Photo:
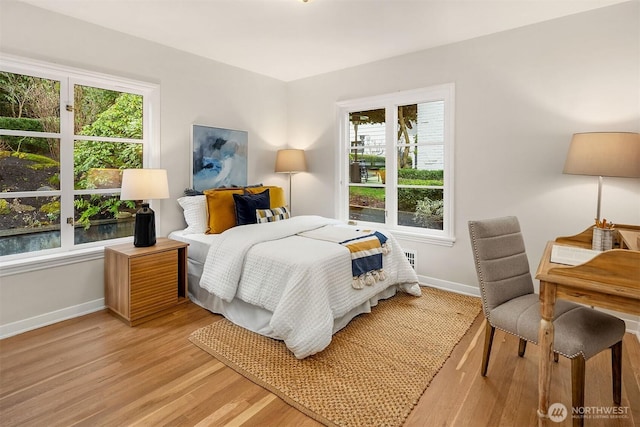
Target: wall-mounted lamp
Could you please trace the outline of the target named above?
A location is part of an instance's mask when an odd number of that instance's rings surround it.
[[[304,172],[307,170],[304,150],[298,149],[282,149],[277,152],[275,168],[276,173],[289,173],[289,209],[291,212],[291,177],[293,173]]]
[[[596,220],[600,220],[602,184],[604,176],[611,177],[627,177],[636,178],[640,177],[640,133],[615,132],[596,132],[592,133],[574,133],[564,167],[563,173],[585,175],[598,176],[598,194]]]
[[[122,181],[120,197],[121,200],[143,200],[142,207],[137,212],[135,216],[134,246],[139,247],[146,247],[155,245],[156,241],[155,213],[144,200],[161,199],[169,198],[167,171],[163,169],[124,169],[122,177]]]

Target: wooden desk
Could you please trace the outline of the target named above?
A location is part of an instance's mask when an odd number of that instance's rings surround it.
[[[638,239],[640,236],[640,226],[634,225],[618,225],[613,228],[617,231],[614,236],[614,248],[638,250]],[[576,235],[559,237],[555,239],[556,243],[562,243],[572,246],[576,246],[591,249],[592,238],[593,234],[593,225]]]
[[[585,304],[640,315],[640,251],[617,249],[605,251],[586,263],[572,267],[551,262],[551,249],[554,244],[563,244],[590,248],[591,243],[587,238],[591,228],[577,236],[559,238],[547,244],[536,274],[536,279],[540,280],[541,319],[539,337],[540,352],[538,382],[539,403],[538,408],[539,426],[552,425],[548,417],[550,394],[551,365],[553,356],[554,327],[552,322],[556,299],[561,298],[575,301]],[[574,425],[580,424],[581,419],[574,419]],[[628,226],[630,230],[638,230],[633,226]]]
[[[617,230],[620,237],[620,244],[622,249],[626,249],[625,248],[637,251],[640,250],[640,231],[624,229],[625,230]]]

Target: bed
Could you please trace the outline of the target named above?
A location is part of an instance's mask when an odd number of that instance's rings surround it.
[[[301,359],[321,351],[330,344],[332,335],[345,326],[357,315],[370,312],[379,300],[392,297],[399,291],[419,296],[421,292],[416,274],[394,237],[388,233],[381,232],[387,254],[382,255],[383,274],[356,289],[355,285],[353,257],[347,247],[323,236],[336,234],[362,232],[356,227],[347,225],[337,220],[318,216],[298,216],[260,223],[233,226],[218,233],[207,233],[206,227],[193,227],[195,221],[189,219],[187,203],[197,205],[202,221],[202,199],[192,198],[179,200],[184,209],[188,228],[170,233],[170,238],[188,243],[188,287],[190,300],[208,310],[222,315],[234,323],[257,333],[283,341],[296,357]],[[281,203],[276,197],[270,208]],[[213,211],[214,207],[209,205],[206,210]],[[280,193],[276,187],[271,193]]]

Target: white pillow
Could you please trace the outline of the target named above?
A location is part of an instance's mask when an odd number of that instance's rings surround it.
[[[186,196],[182,197],[177,200],[184,212],[184,217],[188,227],[184,230],[184,234],[194,234],[205,233],[208,227],[207,211],[206,196],[202,195],[195,196]]]

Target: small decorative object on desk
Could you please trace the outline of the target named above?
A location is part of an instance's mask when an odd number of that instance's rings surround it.
[[[614,223],[607,223],[606,219],[601,220],[596,219],[596,223],[593,229],[592,250],[604,251],[612,249],[613,245],[613,241]]]

